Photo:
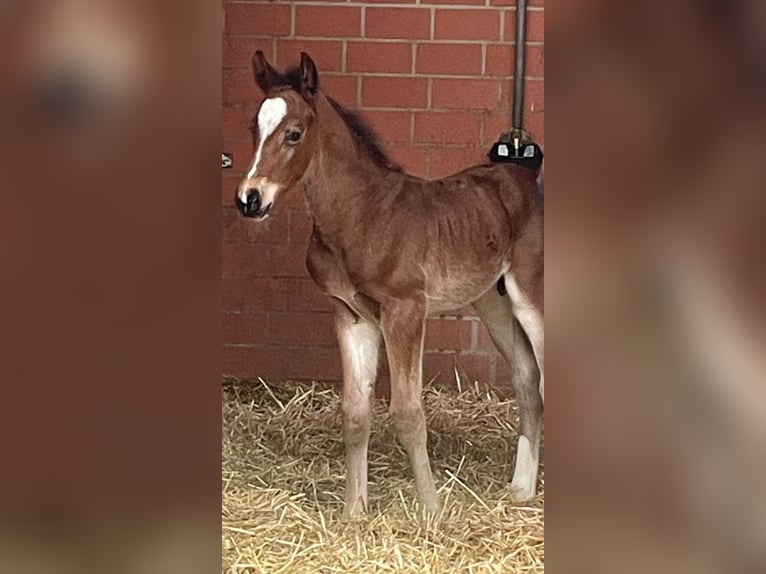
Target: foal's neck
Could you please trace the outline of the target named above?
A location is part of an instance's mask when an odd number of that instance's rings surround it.
[[[347,125],[324,95],[319,95],[316,102],[318,133],[317,150],[304,182],[304,188],[308,209],[317,229],[325,236],[334,235],[342,227],[347,227],[354,224],[354,218],[367,210],[371,198],[368,190],[372,181],[377,180],[394,171],[378,165],[359,148]]]

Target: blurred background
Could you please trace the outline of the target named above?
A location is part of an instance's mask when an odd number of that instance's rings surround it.
[[[548,9],[549,69],[547,149],[546,288],[549,376],[546,421],[546,534],[549,566],[556,572],[766,572],[766,268],[764,103],[766,7],[762,2],[622,1],[591,0]]]
[[[219,560],[220,436],[219,216],[220,86],[220,4],[213,2],[126,0],[6,0],[0,3],[0,382],[0,453],[0,570],[7,572],[104,572],[157,572],[214,572]]]

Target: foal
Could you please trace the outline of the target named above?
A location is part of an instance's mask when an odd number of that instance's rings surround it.
[[[537,192],[535,173],[512,164],[478,165],[441,180],[428,181],[408,175],[386,157],[369,129],[361,120],[318,89],[318,74],[312,59],[302,52],[300,67],[282,74],[273,68],[259,50],[252,59],[256,82],[266,95],[254,122],[256,150],[250,168],[238,188],[236,202],[243,215],[262,221],[269,215],[280,192],[299,183],[314,225],[306,260],[310,276],[334,302],[336,326],[343,366],[342,404],[347,476],[344,515],[356,516],[367,506],[367,451],[372,415],[372,402],[381,335],[385,343],[391,375],[390,411],[398,438],[406,449],[413,470],[418,500],[426,513],[438,513],[439,505],[426,446],[426,424],[421,400],[423,340],[427,316],[472,304],[489,331],[496,346],[512,367],[512,381],[520,408],[521,429],[512,484],[513,499],[524,502],[535,495],[543,416],[543,207]]]

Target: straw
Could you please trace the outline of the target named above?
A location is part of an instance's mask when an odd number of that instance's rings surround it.
[[[273,386],[260,379],[256,383],[226,381],[223,388],[222,501],[222,572],[226,574],[289,573],[373,573],[544,572],[543,468],[537,499],[522,506],[512,503],[510,487],[518,425],[516,403],[473,385],[461,385],[461,391],[429,387],[424,393],[424,404],[428,419],[431,462],[444,510],[435,521],[422,522],[417,519],[414,487],[406,455],[396,439],[386,412],[388,402],[377,399],[369,453],[370,478],[368,515],[350,522],[342,519],[344,476],[342,429],[338,395],[334,390],[312,385],[285,383]]]

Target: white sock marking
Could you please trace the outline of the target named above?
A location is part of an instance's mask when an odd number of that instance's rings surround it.
[[[538,470],[539,452],[533,452],[529,439],[525,436],[521,435],[518,441],[516,461],[514,473],[511,486],[514,500],[520,502],[531,499],[535,494]]]

